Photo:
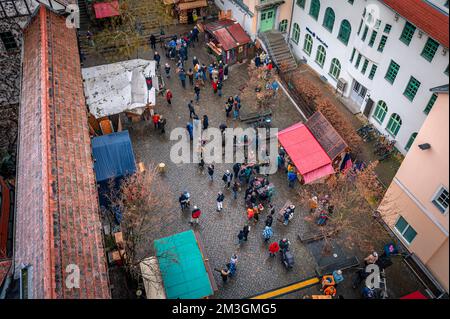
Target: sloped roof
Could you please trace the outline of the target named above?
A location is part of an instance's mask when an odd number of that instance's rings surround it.
[[[110,298],[105,253],[103,247],[102,229],[99,214],[99,207],[92,160],[86,106],[84,98],[77,41],[76,30],[67,28],[65,16],[59,16],[42,6],[24,31],[23,48],[23,74],[19,122],[19,142],[16,193],[17,197],[15,245],[15,264],[33,265],[33,271],[30,289],[33,298],[68,298],[72,299],[85,298]],[[69,289],[65,283],[67,278],[66,267],[70,265],[76,265],[81,273],[79,289]]]
[[[391,8],[404,18],[413,24],[418,28],[447,48],[449,48],[449,16],[422,0],[382,0],[386,5]]]
[[[311,116],[305,124],[317,140],[328,155],[332,161],[349,147],[343,139],[321,112],[316,112]]]
[[[9,258],[8,260],[6,260],[0,261],[0,288],[7,276],[11,266],[12,262]]]

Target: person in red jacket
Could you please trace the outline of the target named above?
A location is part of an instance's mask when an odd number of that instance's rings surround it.
[[[169,105],[173,104],[171,102],[171,101],[173,97],[173,96],[172,92],[168,89],[166,92],[166,99]]]
[[[159,114],[155,113],[152,118],[153,124],[154,124],[154,128],[157,129],[159,128],[159,124],[160,116]]]
[[[274,243],[270,244],[269,248],[269,252],[271,257],[274,257],[279,250],[280,248],[278,243],[276,242],[272,242]]]
[[[191,225],[198,224],[199,222],[199,218],[201,214],[201,210],[196,206],[194,206],[193,210],[192,210],[190,223]]]

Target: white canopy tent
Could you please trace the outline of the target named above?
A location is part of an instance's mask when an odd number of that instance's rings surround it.
[[[111,115],[118,114],[125,111],[141,115],[148,104],[152,105],[156,105],[156,90],[159,86],[158,79],[156,72],[156,61],[145,60],[141,59],[131,60],[81,69],[84,81],[84,90],[88,107],[90,111],[97,119]],[[148,91],[146,78],[152,78],[152,89]]]

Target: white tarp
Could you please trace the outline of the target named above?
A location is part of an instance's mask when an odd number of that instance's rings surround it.
[[[157,258],[153,256],[147,258],[140,262],[140,268],[143,281],[146,293],[147,299],[166,299],[165,290]]]
[[[141,59],[125,61],[82,69],[82,73],[84,82],[84,90],[88,107],[91,113],[97,118],[103,117],[120,113],[126,111],[141,114],[148,103],[155,105],[156,101],[156,92],[155,88],[158,88],[158,78],[156,75],[156,61],[145,60]],[[153,86],[151,90],[147,90],[146,77],[151,77]]]

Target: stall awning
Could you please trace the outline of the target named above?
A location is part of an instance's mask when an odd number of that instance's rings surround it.
[[[164,285],[165,292],[168,299],[196,299],[203,298],[213,295],[213,289],[205,265],[204,259],[193,230],[175,234],[175,235],[155,240],[154,245]]]
[[[107,135],[100,136],[92,139],[92,150],[94,161],[94,169],[96,176],[97,182],[100,182],[132,174],[136,171],[136,167],[134,154],[128,131],[124,131],[115,133]]]
[[[428,299],[427,297],[423,295],[420,291],[416,291],[412,293],[402,297],[400,299],[404,300],[411,299],[415,300]]]
[[[227,27],[227,29],[235,40],[239,45],[243,45],[251,42],[251,39],[239,23],[237,23]]]
[[[119,16],[120,14],[119,8],[119,4],[118,0],[113,0],[115,1],[108,2],[94,3],[93,8],[94,6],[95,15],[97,19],[107,18],[110,17]]]
[[[299,172],[304,178],[306,184],[313,182],[321,178],[334,173],[331,160],[314,136],[304,124],[299,123],[283,131],[278,134],[279,141],[286,151]]]
[[[207,0],[198,0],[196,1],[180,3],[179,2],[178,6],[180,10],[187,10],[199,8],[208,6]]]

